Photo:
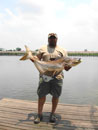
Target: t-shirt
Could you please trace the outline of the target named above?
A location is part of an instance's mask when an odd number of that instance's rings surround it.
[[[55,60],[61,57],[67,57],[68,55],[66,50],[58,46],[58,45],[54,48],[49,47],[48,45],[43,45],[45,46],[42,46],[39,50],[37,54],[37,56],[40,60],[47,61]],[[58,79],[63,79],[64,77],[64,76],[63,72],[62,72],[55,77]]]

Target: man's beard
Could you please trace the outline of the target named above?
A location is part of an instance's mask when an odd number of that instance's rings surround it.
[[[49,46],[53,48],[57,47],[56,46],[56,43],[51,43],[53,42],[49,43]]]

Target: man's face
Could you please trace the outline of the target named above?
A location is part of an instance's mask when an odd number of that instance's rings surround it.
[[[52,35],[49,39],[48,37],[48,42],[50,47],[56,47],[57,42],[57,38],[53,36]]]

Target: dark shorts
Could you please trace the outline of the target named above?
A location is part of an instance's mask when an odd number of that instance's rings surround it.
[[[41,79],[40,77],[39,85],[37,91],[38,97],[41,98],[47,95],[47,94],[51,94],[52,96],[57,98],[61,95],[63,82],[63,79],[58,80],[58,79],[55,78],[51,80],[48,82],[43,81],[42,77]]]

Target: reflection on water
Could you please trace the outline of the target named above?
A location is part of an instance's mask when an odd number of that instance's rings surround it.
[[[0,56],[0,98],[6,97],[13,98],[29,100],[37,100],[37,93],[36,93],[38,85],[38,78],[39,74],[32,62],[29,60],[23,61],[19,61],[20,56]],[[68,71],[64,71],[65,78],[64,79],[64,83],[62,91],[62,94],[60,98],[60,102],[64,103],[73,104],[93,104],[98,105],[98,77],[97,79],[98,73],[98,67],[97,69],[98,63],[98,57],[82,57],[83,61],[81,64],[73,68],[67,72]],[[47,97],[47,101],[51,101],[51,95],[48,95]]]

